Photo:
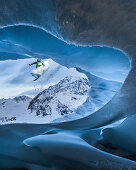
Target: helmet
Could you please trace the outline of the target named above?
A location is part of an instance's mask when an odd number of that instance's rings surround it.
[[[41,59],[37,59],[37,62],[41,62]]]

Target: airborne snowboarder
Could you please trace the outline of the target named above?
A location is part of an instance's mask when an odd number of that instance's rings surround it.
[[[29,64],[29,66],[36,64],[36,71],[35,69],[33,73],[30,73],[37,79],[33,80],[36,81],[41,75],[43,71],[41,68],[44,66],[45,66],[41,59],[37,59],[37,61],[33,63]]]

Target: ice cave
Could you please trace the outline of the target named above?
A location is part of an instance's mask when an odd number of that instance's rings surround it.
[[[136,97],[136,92],[135,88],[136,80],[135,37],[134,31],[136,18],[135,14],[136,10],[134,1],[118,0],[106,0],[102,1],[88,0],[84,1],[76,0],[22,0],[0,0],[0,96],[0,169],[5,170],[11,169],[38,170],[136,170],[136,117],[135,113],[136,107],[135,101]],[[44,69],[38,78],[34,79],[34,75],[37,69],[33,63],[38,63],[39,57]]]

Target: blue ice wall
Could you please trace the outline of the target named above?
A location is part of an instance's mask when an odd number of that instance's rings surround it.
[[[30,26],[25,26],[14,26],[6,27],[0,30],[0,60],[12,59],[25,58],[30,57],[51,58],[57,62],[68,67],[78,67],[82,69],[90,72],[94,74],[103,78],[123,82],[128,73],[130,67],[130,63],[126,55],[120,51],[116,49],[106,47],[92,46],[93,47],[84,46],[84,47],[67,44],[67,43],[62,41],[46,32],[38,28]]]

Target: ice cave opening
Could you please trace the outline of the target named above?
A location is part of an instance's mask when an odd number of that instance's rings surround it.
[[[43,30],[32,26],[19,25],[17,26],[12,26],[6,27],[0,30],[0,73],[1,77],[0,86],[1,91],[0,94],[0,109],[2,113],[0,119],[2,123],[15,122],[44,123],[51,122],[66,121],[81,118],[93,113],[102,107],[112,99],[114,95],[118,92],[126,78],[130,69],[130,62],[128,57],[120,50],[108,47],[92,46],[93,47],[85,46],[76,46],[62,41]],[[29,63],[33,62],[38,58],[42,58],[45,63],[49,65],[49,69],[34,83],[32,78],[31,73],[35,67],[29,67]],[[32,112],[39,118],[33,118],[33,116],[28,109],[29,107]],[[45,96],[52,89],[53,96]],[[26,112],[29,116],[22,120],[22,116]],[[17,118],[16,114],[19,109],[23,110]],[[62,89],[59,89],[58,84],[62,86]],[[42,118],[46,116],[46,121]],[[58,89],[57,94],[54,92]]]

